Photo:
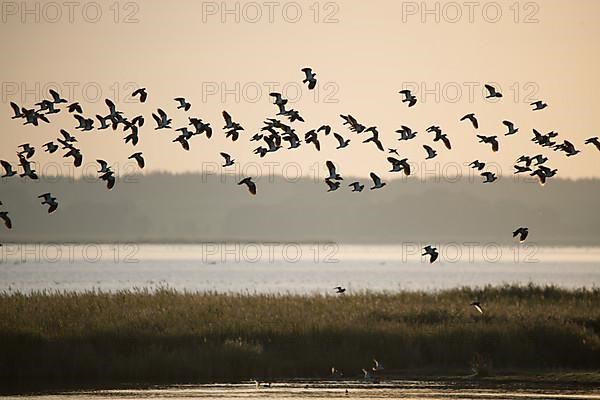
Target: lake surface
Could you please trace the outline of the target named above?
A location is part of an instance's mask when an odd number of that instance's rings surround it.
[[[156,245],[118,244],[112,245],[26,244],[6,244],[0,248],[0,291],[66,290],[75,291],[98,289],[109,291],[124,289],[169,287],[177,290],[250,293],[295,293],[302,294],[331,293],[333,287],[340,285],[351,291],[437,290],[465,286],[476,287],[509,283],[546,285],[551,284],[567,288],[600,287],[600,248],[547,248],[530,245],[499,246],[494,244],[476,245],[469,244],[436,244],[441,257],[432,265],[421,253],[422,243],[372,246],[325,244],[208,243],[191,245]]]
[[[124,398],[131,399],[165,398],[174,399],[252,399],[263,398],[282,399],[377,399],[484,399],[488,400],[521,399],[538,400],[545,399],[600,399],[600,391],[587,389],[582,390],[565,388],[548,388],[501,385],[494,388],[483,388],[476,385],[470,386],[445,383],[410,381],[397,381],[378,385],[360,384],[352,382],[275,383],[269,388],[256,389],[254,383],[240,384],[161,387],[150,389],[108,390],[69,392],[52,395],[39,395],[12,397],[5,398],[57,399],[62,398],[77,400],[94,400]]]

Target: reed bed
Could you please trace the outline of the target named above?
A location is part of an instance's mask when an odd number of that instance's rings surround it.
[[[6,382],[32,381],[116,383],[129,382],[180,383],[253,379],[328,378],[333,365],[349,378],[359,377],[362,368],[370,368],[374,357],[386,364],[384,374],[413,375],[420,373],[448,374],[452,373],[488,375],[500,371],[600,370],[600,290],[564,290],[553,287],[505,286],[475,290],[466,288],[439,292],[362,293],[333,296],[255,295],[177,292],[170,289],[74,293],[64,292],[0,293],[0,378]],[[481,315],[468,304],[478,299],[485,310]]]

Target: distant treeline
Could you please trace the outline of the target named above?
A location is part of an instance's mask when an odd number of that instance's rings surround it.
[[[478,177],[470,183],[467,179],[457,182],[430,180],[426,182],[416,178],[388,182],[386,188],[370,192],[368,179],[360,179],[368,186],[363,193],[351,193],[347,187],[329,194],[324,181],[307,178],[292,182],[276,176],[271,182],[267,177],[257,181],[259,195],[251,197],[244,186],[238,186],[234,175],[223,176],[192,174],[156,174],[134,176],[119,182],[111,192],[97,179],[55,179],[43,178],[39,181],[4,179],[0,182],[0,198],[13,221],[14,230],[0,229],[0,241],[5,242],[35,241],[52,242],[191,242],[214,241],[330,241],[342,243],[463,242],[508,244],[512,242],[511,231],[520,226],[529,226],[530,241],[543,245],[600,245],[600,180],[566,180],[554,178],[543,187],[534,182],[516,182],[509,177],[492,184],[482,184]],[[36,196],[49,191],[59,200],[59,210],[48,216]],[[345,176],[344,186],[354,179]]]

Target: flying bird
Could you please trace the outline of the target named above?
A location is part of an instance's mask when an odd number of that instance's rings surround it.
[[[184,150],[189,151],[190,149],[189,143],[187,138],[184,134],[180,135],[171,142],[179,142]]]
[[[46,149],[44,150],[50,154],[51,154],[55,152],[59,149],[59,146],[50,141],[50,142],[44,144],[43,147]]]
[[[83,131],[89,131],[93,129],[94,120],[90,118],[85,118],[84,116],[77,114],[73,114],[74,118],[78,121],[79,125],[74,129],[80,129]]]
[[[499,149],[499,144],[497,140],[497,136],[488,136],[478,135],[476,136],[480,139],[479,143],[484,143],[491,144],[493,152],[497,152]]]
[[[336,148],[336,149],[340,149],[344,148],[348,146],[350,142],[350,139],[345,139],[339,134],[334,132],[333,134],[334,136],[337,140],[339,144]]]
[[[4,222],[4,224],[8,229],[12,229],[12,222],[9,216],[8,217],[8,212],[4,211],[2,212],[0,212],[0,220],[1,218]]]
[[[519,242],[521,243],[525,241],[527,237],[529,232],[527,227],[519,227],[519,228],[515,230],[512,234],[513,237],[519,236]]]
[[[73,136],[69,134],[66,130],[62,129],[61,128],[60,132],[63,137],[65,142],[73,143],[78,141],[77,140],[74,136]]]
[[[505,136],[512,135],[517,133],[519,129],[517,127],[516,129],[514,125],[511,121],[505,120],[501,122],[507,127],[508,131],[509,132],[505,133]]]
[[[68,101],[62,98],[61,97],[59,93],[52,89],[50,89],[49,92],[52,97],[52,101],[54,104],[65,103]]]
[[[106,186],[108,190],[112,190],[116,182],[115,175],[114,177],[114,172],[109,170],[99,177],[102,180],[106,182]]]
[[[482,182],[485,183],[491,183],[497,180],[497,176],[493,173],[488,171],[489,172],[484,172],[480,174],[481,176],[485,178],[486,179]]]
[[[332,181],[328,178],[326,178],[325,181],[329,187],[328,192],[331,192],[336,190],[340,187],[341,183],[337,181],[335,182]]]
[[[485,163],[483,162],[478,161],[480,160],[475,160],[469,164],[469,166],[480,171],[485,167]]]
[[[545,109],[548,105],[542,101],[537,101],[529,104],[532,106],[533,106],[533,111],[541,110]]]
[[[338,294],[343,294],[346,290],[346,289],[340,286],[338,286],[333,288],[336,292]]]
[[[475,129],[479,129],[477,128],[479,127],[477,118],[476,118],[474,113],[469,113],[471,114],[467,114],[460,119],[460,121],[469,120],[472,124]]]
[[[170,125],[172,121],[162,109],[158,108],[157,111],[158,115],[153,113],[152,116],[156,122],[158,126],[154,130],[163,129],[171,129]]]
[[[67,107],[68,112],[71,113],[78,112],[76,113],[82,114],[83,112],[81,105],[77,102],[74,102]]]
[[[234,165],[234,161],[229,154],[222,152],[219,154],[224,158],[225,162],[222,166],[222,167],[226,167]]]
[[[24,114],[23,114],[21,109],[16,103],[12,102],[10,102],[10,104],[13,110],[14,114],[15,115],[10,118],[13,119],[20,118],[24,118]]]
[[[142,152],[136,152],[128,157],[128,159],[135,159],[140,169],[143,169],[145,165],[145,160],[144,160]]]
[[[598,138],[599,137],[590,137],[592,138],[588,138],[585,142],[585,144],[593,144],[600,152],[600,142]]]
[[[369,138],[363,141],[363,143],[373,142],[377,147],[380,151],[384,151],[384,149],[383,145],[379,139],[379,133],[375,127],[371,127],[367,129],[366,128],[365,132],[369,131],[372,133],[372,137]]]
[[[317,73],[313,73],[312,69],[308,67],[306,67],[301,70],[305,73],[305,78],[302,82],[304,83],[308,83],[308,89],[310,90],[314,89],[317,83],[317,81],[315,77]]]
[[[431,159],[436,157],[437,156],[437,152],[431,147],[427,145],[423,145],[423,147],[426,151],[428,156],[427,155],[426,159]]]
[[[146,91],[146,88],[138,88],[133,92],[131,96],[134,97],[139,96],[139,100],[142,104],[143,103],[146,101],[148,95]]]
[[[409,140],[415,138],[418,132],[414,131],[412,131],[412,129],[408,127],[403,125],[400,130],[396,130],[395,132],[401,134],[401,136],[398,140],[400,141],[405,140]]]
[[[50,213],[54,212],[58,207],[58,202],[55,200],[57,199],[50,194],[52,193],[44,193],[46,194],[39,195],[38,198],[43,198],[42,205],[48,205],[49,207],[47,211]]]
[[[191,105],[190,103],[186,101],[186,99],[182,97],[178,97],[178,98],[173,99],[179,103],[179,104],[177,107],[177,109],[184,109],[184,111],[188,111],[191,107]]]
[[[488,96],[487,94],[486,98],[501,98],[502,96],[503,95],[499,92],[492,86],[488,84],[485,85],[485,87],[488,92]]]
[[[1,160],[0,163],[4,169],[6,171],[5,172],[2,176],[2,178],[9,177],[16,175],[16,173],[13,169],[12,165],[8,162],[4,160]]]
[[[256,195],[257,191],[257,189],[255,183],[253,182],[251,177],[247,177],[243,179],[237,184],[240,185],[245,184],[252,195]]]
[[[327,125],[323,125],[317,129],[317,132],[321,132],[319,131],[323,130],[325,134],[325,136],[329,135],[332,129],[331,126]]]
[[[29,159],[35,154],[35,148],[28,143],[20,145],[19,146],[22,150],[18,152],[18,155],[25,155],[26,158]]]
[[[409,102],[408,107],[410,107],[414,106],[417,102],[417,98],[412,94],[410,90],[405,90],[402,90],[398,92],[404,96],[404,97],[402,101],[403,103],[405,102]]]
[[[352,191],[353,192],[362,192],[364,188],[364,185],[360,184],[361,183],[357,181],[352,183],[349,186],[353,188]]]
[[[439,255],[438,251],[437,253],[437,248],[427,245],[427,246],[423,248],[424,253],[421,255],[424,256],[429,255],[430,257],[430,263],[432,263],[436,261]]]
[[[410,166],[407,161],[407,157],[401,160],[399,160],[393,157],[388,157],[387,159],[392,165],[392,169],[388,172],[396,172],[403,171],[406,176],[409,176],[411,171]]]
[[[327,161],[326,164],[329,174],[329,176],[325,179],[334,180],[343,180],[343,178],[336,172],[336,168],[332,161]]]
[[[370,190],[379,189],[385,186],[386,184],[386,183],[381,181],[381,180],[375,173],[371,172],[370,175],[371,179],[373,180],[374,186],[371,187]]]

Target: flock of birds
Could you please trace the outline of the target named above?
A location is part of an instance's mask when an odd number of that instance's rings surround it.
[[[352,140],[332,130],[331,125],[324,125],[306,132],[302,139],[292,124],[305,121],[299,111],[288,107],[288,101],[280,93],[274,92],[270,94],[277,109],[276,118],[266,118],[259,132],[250,137],[248,141],[259,143],[253,152],[261,158],[281,150],[283,141],[288,143],[287,150],[297,149],[303,144],[313,146],[317,152],[321,150],[321,141],[331,133],[337,144],[336,149],[341,150],[349,146]],[[138,145],[140,129],[146,121],[143,115],[129,117],[119,110],[112,100],[106,98],[107,114],[96,114],[95,118],[84,115],[83,108],[77,101],[66,105],[67,112],[72,114],[77,123],[74,129],[81,132],[121,128],[124,134],[124,142],[134,147]],[[14,119],[25,121],[24,125],[38,126],[42,122],[48,124],[51,116],[62,111],[59,105],[70,103],[56,91],[50,90],[50,98],[35,104],[37,108],[22,107],[11,101]],[[538,178],[542,186],[558,172],[545,164],[549,159],[541,154],[523,155],[515,161],[514,174],[528,173]],[[62,149],[64,158],[71,158],[75,167],[81,167],[84,155],[77,146],[78,139],[65,129],[59,129],[60,137],[43,145],[44,152],[52,154]],[[30,143],[23,143],[17,151],[18,165],[22,170],[20,174],[10,161],[0,160],[4,173],[1,178],[9,178],[18,174],[21,178],[39,179],[30,161],[37,151]],[[188,116],[189,125],[175,129],[177,135],[171,142],[179,143],[183,150],[189,151],[191,140],[196,136],[205,135],[208,140],[213,136],[213,126],[200,118]],[[353,115],[342,115],[343,124],[351,133],[362,136],[360,140],[363,144],[375,146],[378,151],[386,153],[386,149],[376,126],[367,126],[359,122]],[[541,133],[534,129],[532,141],[541,147],[564,153],[569,158],[581,152],[568,140],[559,141],[557,132]],[[387,148],[386,159],[391,165],[390,172],[402,172],[407,176],[411,175],[411,167],[407,158],[401,158],[396,148]],[[235,142],[241,138],[245,128],[226,111],[222,111],[224,125],[222,129],[226,137]],[[334,163],[329,160],[325,162],[329,174],[324,180],[328,192],[339,190],[343,179]],[[114,188],[116,181],[115,173],[107,161],[98,158],[98,178],[106,183],[109,190]],[[153,130],[172,130],[173,121],[163,109],[159,108],[151,115],[156,124]],[[452,149],[450,138],[439,126],[433,125],[426,129],[426,133],[433,135],[433,142],[441,142],[448,151]],[[468,165],[479,172],[483,179],[483,183],[491,183],[499,179],[493,172],[485,171],[486,163],[479,160],[475,160]],[[49,213],[55,212],[60,204],[51,193],[42,193],[38,197]],[[498,136],[487,136],[478,134],[479,143],[490,146],[492,152],[500,151],[500,140]],[[415,138],[418,133],[406,125],[396,131],[399,141],[408,141]],[[303,82],[312,91],[317,85],[316,75],[311,68],[303,68],[304,76]],[[401,90],[402,100],[410,109],[418,103],[417,97],[409,90]],[[383,365],[374,359],[375,366],[370,370],[362,369],[366,380],[375,381],[377,372],[383,370]],[[422,256],[429,257],[429,262],[434,263],[440,255],[435,247],[429,245],[423,248]],[[240,180],[237,185],[245,185],[250,194],[257,195],[257,185],[250,176]],[[479,128],[479,122],[475,113],[469,113],[460,118],[461,122],[469,123],[476,132]],[[370,190],[379,190],[387,184],[374,172],[369,172],[372,183]],[[520,129],[512,122],[505,119],[502,123],[506,128],[505,136],[516,135]],[[128,158],[136,161],[140,170],[146,166],[143,153],[139,151],[131,154]],[[525,241],[529,233],[527,227],[520,227],[511,234],[521,242]],[[146,102],[148,95],[146,88],[138,88],[131,95],[142,103]],[[177,109],[188,112],[192,105],[183,97],[176,97]],[[485,85],[488,98],[501,98],[503,94],[491,85]],[[439,152],[430,145],[423,145],[427,160],[435,158]],[[236,160],[228,153],[221,152],[224,168],[234,165]],[[7,211],[0,211],[0,217],[8,229],[12,229],[12,222]],[[348,184],[352,192],[363,192],[365,184],[355,181]],[[549,106],[542,101],[531,103],[532,111],[541,111]],[[595,146],[600,152],[600,141],[598,137],[592,137],[583,142]],[[483,308],[479,300],[469,304],[478,312],[483,314]],[[347,291],[344,287],[336,286],[335,293],[342,295]],[[331,374],[336,375],[340,372],[333,368]],[[287,118],[288,122],[282,122],[279,118]]]

